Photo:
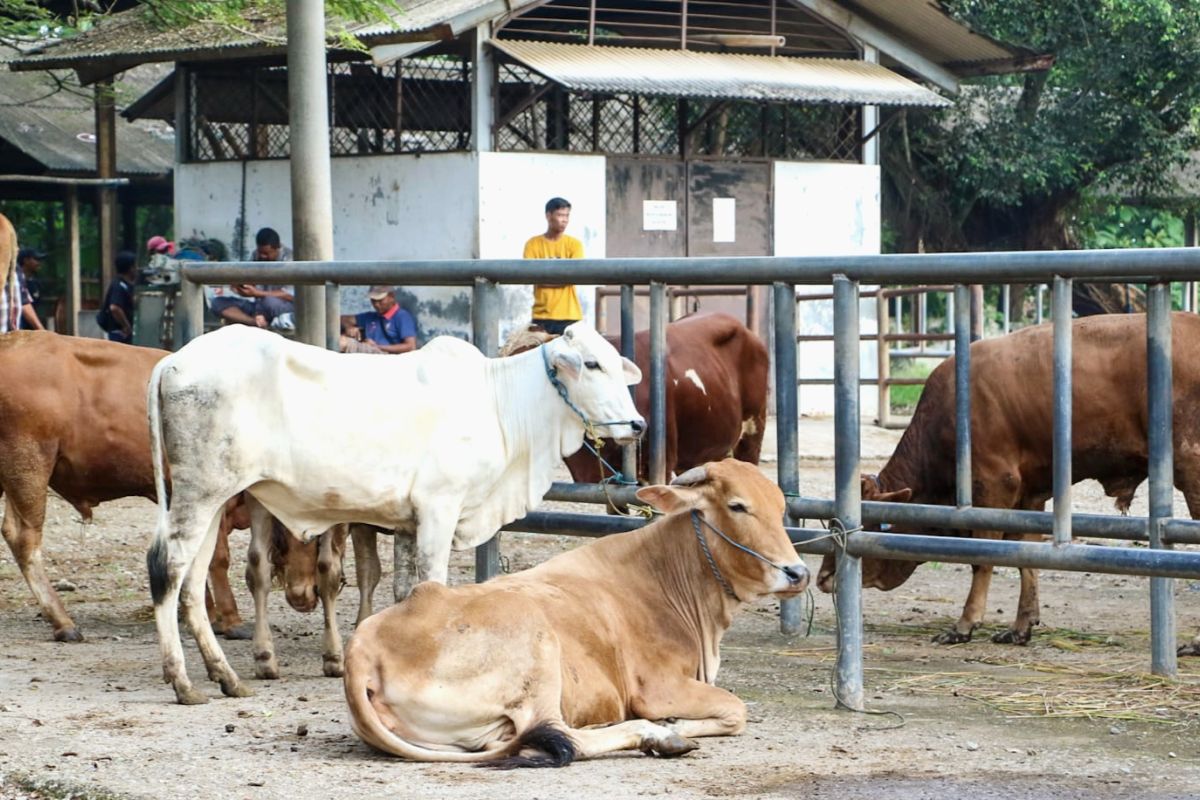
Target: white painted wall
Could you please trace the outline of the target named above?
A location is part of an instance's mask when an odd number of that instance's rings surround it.
[[[335,258],[381,260],[415,258],[471,258],[477,254],[478,157],[468,153],[378,156],[332,159]],[[227,243],[234,255],[240,251],[235,236],[239,219],[245,214],[247,235],[240,252],[246,255],[253,251],[253,234],[265,225],[278,230],[285,244],[291,244],[290,170],[288,161],[252,161],[243,163],[227,162],[176,165],[175,185],[175,230],[178,237],[198,236],[218,238]],[[442,332],[469,332],[469,304],[461,287],[412,289],[423,340]],[[342,311],[349,314],[369,309],[364,287],[348,287],[343,292]]]
[[[560,196],[572,203],[571,221],[567,233],[581,240],[587,258],[605,258],[606,251],[606,159],[602,156],[537,153],[480,153],[479,158],[479,257],[496,259],[521,258],[525,241],[546,230],[545,204],[551,197]],[[532,305],[532,286],[504,288],[501,339],[514,327],[528,322]],[[594,324],[594,286],[578,285],[577,289],[585,318]]]
[[[881,251],[880,167],[873,165],[813,162],[776,162],[774,170],[774,254],[779,256],[875,254]],[[799,347],[799,373],[802,378],[833,378],[833,346],[831,342],[804,342]],[[801,334],[831,334],[833,330],[832,301],[799,302],[797,331]],[[832,414],[834,406],[833,386],[802,385],[798,390],[801,414]],[[875,343],[865,343],[860,349],[860,369],[863,377],[875,378],[877,374],[877,349]],[[869,334],[878,330],[874,297],[860,301],[860,332]],[[877,390],[868,385],[860,392],[860,406],[863,419],[871,419],[877,412]],[[798,287],[798,295],[829,292],[831,287]],[[875,287],[863,287],[864,294]]]

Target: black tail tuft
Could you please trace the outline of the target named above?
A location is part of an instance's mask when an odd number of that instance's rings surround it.
[[[480,764],[480,766],[494,769],[505,770],[520,768],[558,768],[566,766],[576,759],[578,752],[577,746],[568,734],[549,722],[543,722],[523,734],[512,749],[515,755],[495,761]],[[540,751],[539,755],[525,756],[518,755],[521,751],[526,749]]]
[[[166,595],[168,578],[167,555],[167,550],[164,542],[156,538],[147,553],[146,558],[152,597],[155,606],[161,604]]]

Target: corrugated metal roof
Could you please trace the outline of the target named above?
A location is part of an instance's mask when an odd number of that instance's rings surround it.
[[[95,123],[91,89],[79,86],[70,73],[7,74],[0,82],[0,139],[44,166],[49,173],[94,173],[96,169]],[[172,171],[174,160],[174,132],[168,125],[153,121],[132,123],[117,119],[117,170],[120,175],[166,175]],[[114,85],[118,110],[133,102],[170,69],[162,66],[145,66],[126,72]]]
[[[1007,47],[987,37],[974,32],[964,24],[951,18],[938,0],[843,0],[839,3],[899,35],[902,39],[915,42],[920,51],[941,65],[950,67],[1007,60],[1023,50]]]
[[[881,66],[861,61],[798,58],[521,41],[496,40],[491,45],[558,84],[577,91],[618,92],[792,102],[854,104],[944,106],[951,101]]]
[[[259,50],[283,49],[286,45],[286,15],[282,9],[248,11],[239,31],[214,23],[196,22],[180,27],[168,27],[157,21],[145,6],[100,18],[94,28],[82,34],[45,46],[42,50],[12,60],[17,69],[72,66],[94,60],[111,59],[134,62],[187,60],[216,52],[236,49]],[[369,43],[376,40],[387,41],[388,36],[418,32],[446,24],[463,15],[495,5],[500,13],[527,4],[530,0],[505,3],[494,0],[393,0],[397,10],[390,13],[391,22],[349,23],[330,19],[327,26],[331,31],[344,30]]]

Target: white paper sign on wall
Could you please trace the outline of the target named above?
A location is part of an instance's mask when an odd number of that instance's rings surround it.
[[[642,227],[644,231],[677,231],[677,202],[666,200],[643,200],[643,223]]]
[[[731,243],[736,241],[736,198],[713,198],[712,204],[713,208],[713,241],[717,243]]]

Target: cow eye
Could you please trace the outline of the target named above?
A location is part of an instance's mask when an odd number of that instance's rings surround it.
[[[732,501],[728,503],[728,508],[732,511],[739,513],[747,513],[748,509],[744,503],[740,501]]]
[[[590,370],[602,370],[601,364],[594,360],[590,360],[585,363],[586,368]]]

